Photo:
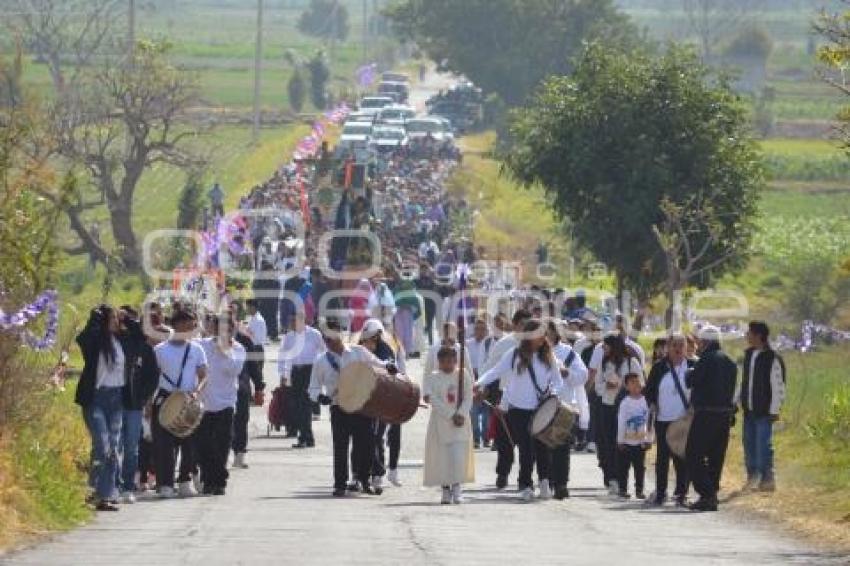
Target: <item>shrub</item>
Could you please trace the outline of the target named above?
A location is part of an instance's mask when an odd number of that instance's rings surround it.
[[[303,109],[306,98],[306,86],[305,81],[300,69],[296,68],[291,77],[287,85],[289,101],[291,109],[296,113],[300,113]]]
[[[845,385],[825,398],[825,409],[821,415],[814,418],[806,428],[812,437],[825,446],[832,447],[838,444],[845,449],[850,447],[850,386]]]

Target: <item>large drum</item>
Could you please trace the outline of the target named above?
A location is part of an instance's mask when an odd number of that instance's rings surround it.
[[[531,436],[551,448],[555,448],[564,445],[569,439],[572,433],[572,428],[577,415],[574,409],[555,396],[551,396],[544,400],[535,412],[529,426]]]
[[[420,387],[403,375],[392,376],[383,368],[360,362],[355,362],[344,366],[340,372],[338,388],[338,401],[341,409],[349,413],[358,413],[391,424],[402,424],[411,420],[418,410],[420,399]]]
[[[159,412],[159,421],[162,427],[178,438],[187,438],[197,429],[201,422],[204,410],[202,402],[197,398],[192,398],[188,393],[181,391],[175,391],[170,394],[161,405]]]
[[[671,452],[682,460],[686,459],[688,441],[690,430],[693,420],[693,413],[689,411],[686,416],[669,424],[666,433],[666,438],[668,446]]]

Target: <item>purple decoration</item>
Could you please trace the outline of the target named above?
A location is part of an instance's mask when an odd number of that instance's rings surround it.
[[[16,332],[20,337],[24,345],[32,349],[39,351],[50,349],[55,343],[58,332],[59,317],[58,294],[55,290],[47,290],[40,295],[31,303],[25,306],[16,313],[7,314],[0,310],[0,330]],[[23,327],[45,312],[47,313],[47,323],[45,333],[42,337],[37,337]]]

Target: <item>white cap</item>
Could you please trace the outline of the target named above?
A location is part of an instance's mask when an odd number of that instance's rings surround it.
[[[385,331],[383,323],[377,319],[368,319],[365,323],[361,331],[360,338],[362,340],[368,340]]]
[[[719,342],[721,338],[721,333],[720,329],[715,326],[711,325],[706,325],[699,329],[698,333],[698,337],[700,340],[713,341]]]

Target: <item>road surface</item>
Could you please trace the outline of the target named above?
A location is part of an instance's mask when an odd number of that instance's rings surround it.
[[[607,564],[628,562],[638,564],[800,564],[845,563],[845,559],[820,554],[763,525],[729,512],[694,514],[672,508],[651,509],[638,502],[613,500],[603,490],[593,454],[573,457],[572,498],[564,502],[548,501],[520,503],[514,485],[502,493],[493,489],[495,453],[485,450],[476,452],[477,483],[467,489],[468,503],[458,506],[441,506],[437,490],[421,488],[421,462],[428,411],[422,411],[403,430],[401,488],[389,487],[381,497],[353,496],[343,499],[331,498],[330,429],[326,414],[315,424],[317,448],[305,451],[291,449],[291,441],[277,435],[267,438],[263,410],[254,409],[252,428],[256,436],[250,443],[249,469],[233,471],[227,496],[168,500],[147,498],[116,513],[99,514],[91,524],[0,560],[1,565],[193,565],[270,564],[327,565],[350,564],[376,565],[569,564]],[[418,375],[420,364],[412,361],[410,374]],[[268,382],[275,382],[268,363]]]

